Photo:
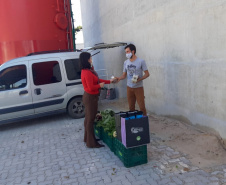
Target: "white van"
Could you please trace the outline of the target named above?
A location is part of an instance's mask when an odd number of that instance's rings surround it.
[[[81,80],[81,72],[79,64],[79,58],[80,52],[69,52],[51,51],[46,54],[42,54],[43,52],[38,53],[28,56],[14,59],[7,62],[0,66],[0,124],[2,124],[38,117],[67,111],[72,118],[81,118],[85,116],[85,108],[82,99],[84,91]],[[126,45],[126,43],[118,42],[111,44],[104,44],[106,43],[97,44],[93,47],[90,47],[83,50],[91,52],[95,50],[112,48]],[[100,52],[96,52],[93,56]]]
[[[67,111],[70,116],[74,118],[79,118],[84,117],[85,113],[84,110],[84,106],[82,102],[82,96],[84,92],[81,80],[81,73],[79,65],[79,56],[80,52],[64,52],[60,53],[38,54],[14,59],[7,62],[0,66],[0,124],[12,122],[36,117]]]

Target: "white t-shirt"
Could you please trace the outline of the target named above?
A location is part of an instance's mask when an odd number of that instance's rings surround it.
[[[144,60],[137,57],[137,59],[136,60],[132,62],[128,59],[124,62],[123,72],[127,72],[127,86],[132,87],[130,88],[135,88],[142,87],[143,85],[143,81],[137,82],[139,83],[134,83],[132,82],[132,78],[134,74],[139,76],[137,77],[139,78],[143,77],[143,71],[144,71],[148,70],[146,64]]]

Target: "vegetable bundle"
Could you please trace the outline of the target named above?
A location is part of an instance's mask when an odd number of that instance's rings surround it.
[[[97,122],[97,127],[102,127],[106,133],[107,131],[109,136],[113,136],[113,132],[116,130],[115,123],[114,111],[110,109],[105,109],[107,110],[101,111],[101,112],[97,114],[96,118]]]

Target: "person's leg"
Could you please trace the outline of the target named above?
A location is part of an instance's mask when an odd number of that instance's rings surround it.
[[[146,116],[147,114],[145,106],[145,102],[144,89],[143,87],[138,87],[140,88],[134,88],[134,90],[137,102],[141,111],[144,113],[142,114]]]
[[[127,86],[127,98],[129,106],[129,110],[132,111],[134,111],[135,110],[136,96],[135,96],[133,88],[131,88]]]
[[[87,135],[86,126],[87,121],[86,117],[88,116],[85,116],[84,123],[84,142],[88,141],[87,140]]]
[[[86,125],[87,135],[87,139],[86,146],[91,148],[95,147],[99,147],[100,145],[96,140],[94,132],[94,121],[97,113],[98,105],[98,95],[90,95],[89,102],[89,106],[88,104],[89,110],[89,115],[86,117],[88,117]]]
[[[88,141],[87,140],[87,130],[86,129],[87,121],[88,113],[87,115],[88,109],[87,107],[87,110],[85,108],[85,112],[84,127],[84,142]],[[87,93],[85,92],[83,96],[83,102],[85,107],[86,107],[88,106],[86,105],[89,100],[88,99]]]

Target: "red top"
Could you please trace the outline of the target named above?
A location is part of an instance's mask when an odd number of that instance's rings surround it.
[[[89,93],[90,94],[99,94],[99,89],[101,88],[99,84],[98,83],[98,77],[91,72],[90,70],[84,69],[83,69],[81,73],[81,79],[85,92]],[[110,84],[110,80],[107,80],[99,79],[99,83],[104,82],[106,83],[104,84]]]

